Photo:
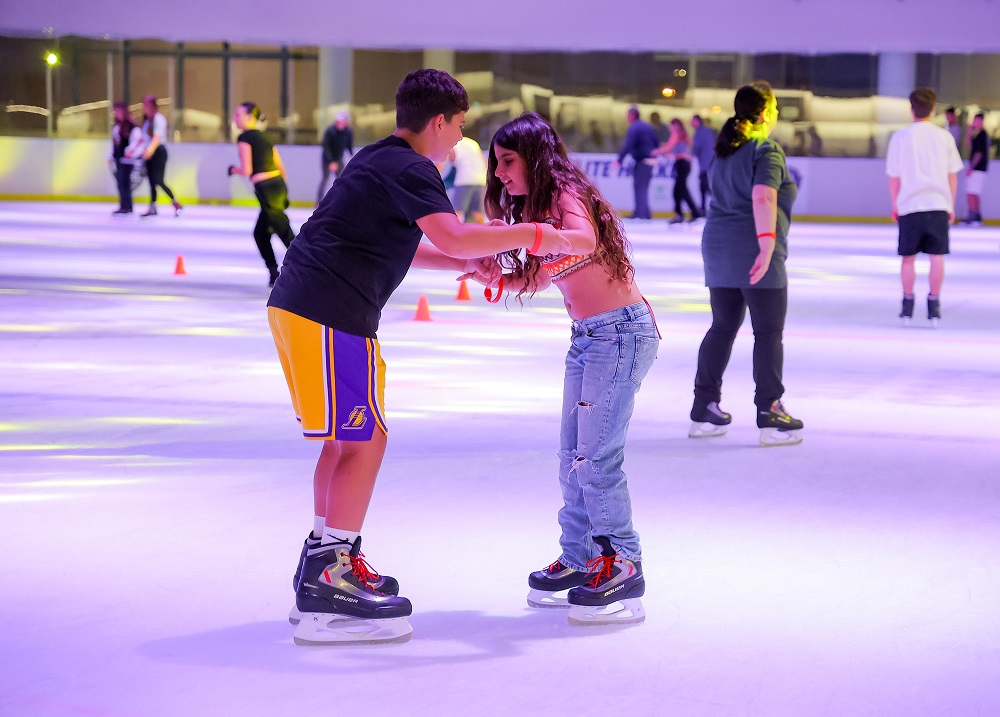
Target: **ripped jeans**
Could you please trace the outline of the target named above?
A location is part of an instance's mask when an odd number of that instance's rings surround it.
[[[559,511],[561,562],[568,568],[585,571],[587,561],[599,555],[600,549],[593,540],[593,536],[607,536],[616,550],[626,559],[637,560],[641,558],[639,538],[632,525],[631,502],[625,475],[622,469],[626,436],[636,393],[656,356],[659,340],[654,320],[645,301],[573,322],[571,344],[566,360],[559,460],[559,476],[564,505]]]

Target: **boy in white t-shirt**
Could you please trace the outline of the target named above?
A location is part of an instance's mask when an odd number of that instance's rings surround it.
[[[898,254],[902,257],[901,274],[903,293],[901,317],[905,326],[912,320],[914,305],[915,261],[916,253],[925,252],[930,259],[929,290],[927,301],[928,320],[935,326],[941,317],[940,294],[944,278],[944,255],[949,253],[949,226],[954,220],[958,172],[964,168],[951,133],[930,121],[936,101],[936,94],[931,88],[917,88],[909,96],[914,124],[895,132],[890,141],[887,158],[887,171],[892,202],[893,217],[899,224]]]

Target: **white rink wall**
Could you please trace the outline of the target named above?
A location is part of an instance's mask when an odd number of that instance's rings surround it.
[[[110,141],[89,139],[61,139],[0,137],[0,197],[9,199],[30,198],[48,199],[97,198],[116,200],[115,181],[106,164]],[[801,182],[795,209],[795,216],[886,217],[891,213],[884,159],[791,157],[788,164],[797,172]],[[236,148],[231,144],[205,143],[173,143],[168,146],[167,183],[184,202],[230,202],[236,200],[253,200],[253,193],[246,178],[226,176],[226,168],[237,160]],[[632,186],[630,168],[614,167],[615,154],[576,154],[573,158],[593,179],[616,208],[627,213],[633,209]],[[290,198],[293,203],[312,204],[320,178],[320,146],[278,146],[288,172]],[[664,163],[657,168],[650,190],[651,207],[656,214],[673,212],[671,167]],[[989,173],[984,194],[986,216],[991,214],[990,197],[1000,195],[1000,180],[996,171]],[[959,180],[958,215],[965,214],[964,181]],[[148,198],[148,186],[144,182],[134,196],[139,203]],[[689,189],[698,198],[697,166],[689,180]]]

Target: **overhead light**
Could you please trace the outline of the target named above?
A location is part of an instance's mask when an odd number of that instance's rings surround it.
[[[676,94],[676,90],[671,87],[664,87],[661,92],[662,96],[665,98],[673,98]]]
[[[59,62],[59,57],[56,53],[52,52],[48,52],[45,57],[45,62],[50,66],[56,66]]]

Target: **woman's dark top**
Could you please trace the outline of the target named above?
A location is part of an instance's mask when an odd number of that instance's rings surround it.
[[[250,128],[238,136],[237,141],[248,144],[251,149],[251,175],[278,170],[274,159],[273,144],[258,130]]]
[[[747,141],[731,155],[724,158],[716,156],[709,171],[710,188],[712,199],[702,238],[702,254],[704,258],[706,286],[712,288],[750,288],[749,271],[760,251],[753,213],[752,191],[753,185],[765,185],[777,190],[777,205],[776,244],[767,273],[753,288],[786,288],[785,260],[788,252],[787,237],[793,204],[797,194],[797,188],[788,171],[783,150],[776,142],[765,138],[754,138]]]

